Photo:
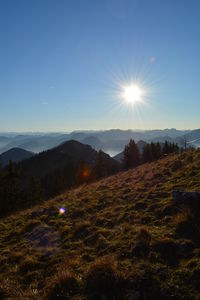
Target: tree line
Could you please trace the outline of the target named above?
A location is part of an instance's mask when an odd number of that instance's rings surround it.
[[[14,162],[10,161],[8,166],[4,168],[0,167],[0,217],[14,211],[18,210],[22,208],[30,207],[30,206],[38,203],[42,200],[43,194],[42,188],[39,180],[38,180],[33,176],[31,176],[26,187],[24,187],[22,183],[22,179],[21,175]]]
[[[122,162],[124,170],[125,169],[127,169],[136,167],[141,164],[154,161],[168,154],[180,151],[179,147],[178,145],[174,143],[170,143],[166,141],[165,141],[164,145],[160,144],[159,142],[155,143],[151,142],[152,143],[146,144],[143,148],[142,153],[140,153],[137,145],[133,139],[131,139],[128,145],[125,146],[123,153],[123,158]]]

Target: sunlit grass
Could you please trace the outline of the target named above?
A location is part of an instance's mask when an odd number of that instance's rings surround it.
[[[67,192],[44,204],[13,215],[5,219],[0,219],[0,286],[6,294],[7,299],[41,299],[50,289],[61,284],[63,279],[57,276],[60,269],[67,275],[64,279],[75,284],[73,291],[64,291],[82,299],[92,292],[86,288],[81,290],[81,287],[87,287],[89,275],[95,275],[91,282],[99,286],[101,282],[96,268],[101,271],[104,266],[98,259],[103,256],[112,255],[113,263],[116,269],[108,268],[110,276],[104,284],[110,284],[110,278],[126,278],[126,282],[134,285],[135,279],[138,283],[137,288],[144,287],[148,276],[156,285],[158,291],[169,287],[173,276],[177,286],[185,286],[184,290],[175,291],[173,286],[166,293],[182,293],[189,299],[195,298],[198,293],[194,288],[195,278],[192,282],[191,290],[184,278],[192,275],[193,269],[189,265],[190,260],[196,263],[194,268],[198,268],[200,249],[198,245],[191,244],[195,251],[190,252],[188,257],[182,257],[178,252],[183,242],[189,245],[194,242],[178,237],[177,224],[180,219],[180,214],[177,215],[172,198],[172,190],[177,186],[183,186],[189,190],[195,190],[200,188],[200,150],[181,154],[171,155],[159,161],[141,166],[135,169],[120,173],[89,185],[83,185],[78,188]],[[174,268],[174,262],[165,250],[166,247],[177,250],[176,268]],[[146,298],[150,292],[153,298],[157,296],[156,291],[150,285],[150,290],[141,289]],[[165,271],[165,281],[159,275],[155,280],[154,275],[161,270]],[[129,292],[126,285],[122,285],[124,298],[126,300]],[[64,207],[67,212],[60,217],[58,211]],[[180,161],[179,168],[174,166]],[[181,300],[182,295],[177,294]],[[193,160],[189,159],[192,155]]]

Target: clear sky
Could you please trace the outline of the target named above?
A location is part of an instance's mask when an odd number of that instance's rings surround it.
[[[135,129],[169,128],[174,127],[181,129],[200,128],[200,0],[0,0],[0,131],[67,131],[83,129],[108,129],[112,128]],[[138,103],[133,109],[119,99],[121,85],[130,83],[135,77],[145,92],[144,103]]]

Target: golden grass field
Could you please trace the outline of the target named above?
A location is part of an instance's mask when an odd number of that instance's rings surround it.
[[[190,150],[179,154],[173,154],[153,163],[142,165],[134,169],[111,176],[100,181],[71,190],[39,206],[12,215],[0,220],[0,299],[128,299],[200,299],[200,221],[189,207],[177,207],[173,201],[172,193],[174,189],[181,187],[188,191],[195,191],[200,190],[200,150]],[[67,210],[64,215],[59,215],[59,207],[63,207]]]

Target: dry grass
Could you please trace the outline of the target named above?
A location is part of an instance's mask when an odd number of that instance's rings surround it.
[[[123,276],[119,271],[116,264],[115,260],[109,256],[105,256],[105,257],[98,259],[90,266],[85,275],[84,282],[84,289],[86,294],[89,299],[99,299],[103,296],[110,299],[122,299],[123,287],[125,284],[125,280]]]
[[[70,272],[68,270],[62,269],[63,270],[58,270],[56,274],[52,277],[50,281],[47,282],[46,293],[44,297],[44,299],[52,300],[56,299],[65,300],[71,299],[78,293],[79,289],[79,282],[77,278]]]
[[[104,179],[98,182],[69,191],[43,204],[0,220],[0,298],[11,299],[41,299],[45,297],[51,299],[50,295],[60,294],[59,299],[97,299],[107,295],[107,299],[116,299],[120,295],[120,299],[125,299],[138,293],[141,299],[195,299],[199,296],[200,268],[200,244],[197,238],[198,234],[188,229],[191,224],[196,228],[196,216],[190,211],[179,210],[173,202],[172,195],[173,189],[181,186],[188,190],[200,190],[200,150],[192,151],[181,154],[172,154],[161,160]],[[65,207],[67,212],[63,215],[59,215],[59,207]],[[119,285],[121,294],[118,290]]]

